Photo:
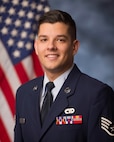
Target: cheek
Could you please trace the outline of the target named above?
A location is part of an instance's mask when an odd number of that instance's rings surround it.
[[[69,48],[68,48],[64,51],[63,52],[64,55],[71,58],[72,57],[74,53],[72,52],[74,52],[73,49],[72,50],[70,46]]]
[[[41,56],[39,55],[42,54],[43,51],[40,49],[43,49],[39,46],[36,46],[35,48],[35,52],[37,56]]]
[[[40,49],[37,50],[37,55],[41,63],[42,62],[45,60],[44,56],[45,58],[44,50],[40,50],[42,49],[38,50]]]

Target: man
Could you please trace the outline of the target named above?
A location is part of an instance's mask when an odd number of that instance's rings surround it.
[[[39,21],[38,30],[37,36],[34,44],[35,50],[44,71],[44,76],[34,79],[23,85],[17,90],[16,101],[16,116],[15,135],[14,142],[114,142],[114,93],[112,89],[107,85],[82,73],[78,68],[73,62],[74,56],[77,53],[79,45],[79,42],[76,38],[76,27],[74,21],[68,13],[61,11],[57,10],[53,10],[48,12],[41,17]],[[47,82],[54,83],[49,94],[50,94],[52,102],[48,101],[50,105],[48,110],[48,102],[45,108],[46,97],[45,88]],[[44,109],[44,108],[48,111],[46,115]]]

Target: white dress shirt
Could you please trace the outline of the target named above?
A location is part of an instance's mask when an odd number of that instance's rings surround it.
[[[73,63],[72,67],[65,72],[53,81],[53,82],[55,86],[52,90],[53,100],[54,101],[56,99],[57,95],[59,92],[61,88],[68,76],[74,65]],[[41,96],[40,101],[40,110],[42,107],[43,101],[45,97],[45,86],[49,81],[48,77],[47,76],[45,72],[44,76],[43,87]]]

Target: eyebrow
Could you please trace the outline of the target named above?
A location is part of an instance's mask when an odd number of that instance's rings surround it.
[[[67,38],[67,36],[65,35],[56,35],[56,37],[62,37]],[[40,38],[41,37],[48,37],[48,35],[39,35],[38,37]]]
[[[57,37],[62,37],[67,38],[67,36],[65,35],[57,35]]]
[[[37,37],[48,37],[45,35],[40,35]]]

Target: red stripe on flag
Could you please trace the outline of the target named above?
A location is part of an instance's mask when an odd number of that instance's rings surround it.
[[[15,69],[22,84],[28,81],[29,79],[29,77],[28,77],[26,72],[22,64],[20,63],[22,62],[19,63],[15,65]]]
[[[11,141],[8,135],[7,130],[6,130],[4,125],[0,117],[0,142],[11,142]]]
[[[36,55],[34,51],[32,52],[33,64],[34,70],[37,76],[39,76],[43,75],[43,71],[37,56]]]
[[[13,117],[15,112],[14,102],[15,104],[15,99],[11,88],[5,75],[1,67],[0,68],[0,72],[1,76],[0,79],[0,85],[6,99],[10,107],[10,109],[12,113]]]

